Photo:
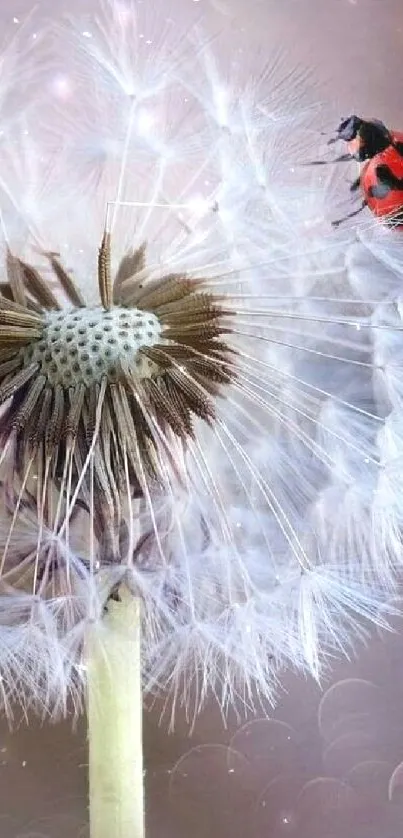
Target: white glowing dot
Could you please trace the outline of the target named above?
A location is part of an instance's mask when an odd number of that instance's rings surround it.
[[[16,25],[17,24],[20,22],[19,19],[20,18],[14,17],[13,16],[13,21]]]
[[[25,761],[24,759],[21,764],[22,764],[22,767],[26,767],[27,763],[26,759]]]
[[[149,111],[145,110],[141,110],[138,115],[137,120],[137,129],[139,134],[144,135],[149,134],[152,128],[156,124],[156,119],[155,115]]]
[[[83,37],[88,38],[88,39],[92,38],[92,34],[88,31],[83,31],[82,33]]]
[[[202,196],[196,195],[188,201],[188,206],[190,211],[195,215],[200,217],[204,215],[208,212],[209,208],[209,203],[206,198]]]
[[[73,86],[71,81],[68,76],[65,76],[61,74],[57,74],[52,81],[51,85],[51,89],[54,94],[59,98],[63,99],[67,99],[71,95],[73,91]]]
[[[35,40],[37,37],[37,33],[33,33],[32,35],[32,39]]]
[[[152,40],[148,39],[147,38],[146,43],[147,45],[151,45],[152,44]]]

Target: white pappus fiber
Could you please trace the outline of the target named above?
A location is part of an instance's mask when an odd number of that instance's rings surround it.
[[[369,620],[382,624],[401,564],[402,476],[401,377],[403,237],[370,221],[331,228],[337,205],[334,183],[301,164],[315,157],[317,111],[304,93],[304,79],[279,59],[256,71],[256,84],[243,69],[246,54],[233,49],[228,61],[218,59],[225,47],[192,31],[183,36],[163,5],[146,16],[142,2],[104,0],[96,17],[64,22],[43,36],[37,51],[38,96],[33,82],[25,108],[9,115],[7,134],[0,143],[0,205],[8,280],[2,284],[0,366],[2,495],[0,589],[0,671],[3,700],[10,715],[14,701],[56,714],[65,713],[71,696],[78,706],[86,674],[81,655],[88,621],[102,620],[107,601],[122,579],[142,601],[144,685],[151,693],[167,690],[174,708],[184,703],[193,719],[211,690],[224,708],[274,699],[283,668],[291,666],[319,677],[330,658],[367,636]],[[106,226],[112,249],[113,301],[107,291],[109,268],[101,246],[96,283],[97,252]],[[39,439],[31,423],[39,427],[49,397],[49,418]],[[65,344],[70,327],[77,361]],[[16,323],[18,336],[11,339],[7,327]],[[9,342],[19,340],[17,361]]]

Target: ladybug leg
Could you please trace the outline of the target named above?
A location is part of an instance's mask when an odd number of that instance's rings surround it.
[[[363,201],[359,208],[349,213],[345,216],[343,218],[332,221],[332,225],[333,227],[337,227],[339,226],[347,220],[356,216],[367,206],[367,202]]]
[[[356,178],[350,186],[350,192],[355,192],[359,189],[361,182],[361,176],[360,176]]]
[[[353,155],[349,153],[345,153],[332,160],[322,160],[310,161],[302,165],[307,166],[327,165],[339,162],[347,162],[356,159]]]
[[[350,161],[357,158],[354,155],[349,152],[344,154],[343,154],[336,158],[331,162],[345,162]]]

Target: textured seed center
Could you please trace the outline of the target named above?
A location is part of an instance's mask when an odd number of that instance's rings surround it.
[[[52,385],[60,384],[66,388],[81,381],[88,385],[99,382],[103,376],[115,377],[119,361],[130,366],[132,373],[140,379],[150,376],[155,370],[155,365],[138,351],[141,346],[152,346],[161,340],[161,325],[157,317],[151,312],[116,307],[110,311],[106,311],[101,307],[94,307],[62,312],[53,311],[46,314],[41,339],[21,350],[25,362],[38,362],[41,367],[41,372],[46,375]]]

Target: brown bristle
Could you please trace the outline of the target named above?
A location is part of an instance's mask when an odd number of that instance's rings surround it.
[[[42,277],[39,271],[32,266],[17,258],[16,263],[19,267],[24,284],[28,291],[30,291],[36,301],[45,309],[60,310],[61,306],[57,299]]]
[[[101,301],[104,308],[108,310],[112,307],[113,299],[111,272],[111,240],[110,233],[105,232],[99,249],[98,260],[98,282]]]
[[[138,308],[142,310],[147,309],[158,310],[160,306],[175,302],[182,300],[195,290],[197,286],[195,281],[188,279],[185,275],[175,274],[169,274],[146,285],[139,293],[135,303]]]
[[[113,302],[117,304],[126,303],[126,286],[129,285],[128,281],[131,280],[139,274],[145,271],[146,263],[146,245],[144,242],[140,247],[127,253],[120,262],[113,284]]]
[[[7,247],[6,264],[7,276],[12,299],[22,306],[26,306],[26,295],[25,291],[23,270],[19,261],[11,252]]]
[[[81,307],[85,306],[85,300],[77,286],[72,278],[64,268],[59,259],[57,254],[46,252],[43,254],[46,256],[55,275],[58,279],[68,299],[74,306]]]

